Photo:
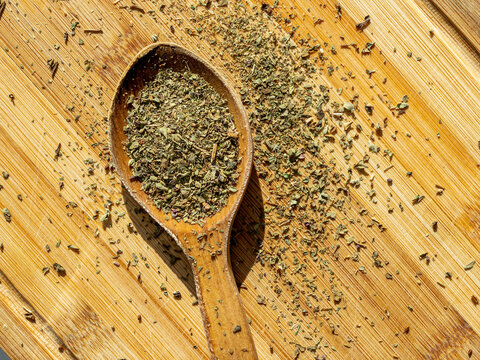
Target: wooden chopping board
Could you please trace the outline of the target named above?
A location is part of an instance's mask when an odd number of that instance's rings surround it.
[[[9,208],[12,222],[0,221],[0,345],[12,359],[204,359],[210,357],[187,263],[175,244],[139,211],[134,201],[123,194],[117,178],[107,170],[104,118],[116,83],[130,59],[157,34],[159,39],[177,42],[198,52],[221,68],[221,61],[209,58],[213,50],[207,40],[189,36],[183,31],[171,32],[171,26],[196,27],[181,11],[173,15],[158,10],[161,2],[137,1],[135,6],[126,1],[41,1],[8,1],[0,21],[0,146],[0,171],[8,171],[8,179],[0,178],[0,208]],[[350,230],[368,242],[367,252],[380,250],[389,261],[388,269],[359,271],[360,264],[340,261],[334,268],[348,306],[339,314],[325,310],[321,318],[304,317],[290,307],[289,285],[275,282],[270,270],[255,261],[256,238],[242,228],[259,219],[264,206],[274,206],[269,199],[274,190],[254,176],[239,214],[237,242],[232,249],[232,262],[260,359],[292,359],[298,347],[299,358],[357,359],[402,358],[461,359],[480,358],[480,308],[473,299],[480,298],[480,264],[464,270],[473,260],[479,261],[480,208],[477,197],[480,177],[480,130],[479,3],[436,0],[341,1],[342,19],[336,17],[337,1],[281,1],[275,12],[281,27],[288,32],[296,25],[295,41],[312,35],[322,42],[340,42],[340,36],[359,44],[375,41],[376,49],[368,58],[342,48],[330,60],[333,67],[355,74],[356,80],[346,84],[341,75],[326,78],[326,84],[334,89],[342,88],[345,100],[357,93],[370,98],[376,109],[375,123],[391,117],[385,99],[396,101],[406,94],[410,96],[410,110],[400,119],[390,119],[388,134],[378,141],[396,154],[391,162],[379,161],[375,171],[378,205],[366,200],[362,189],[356,198],[375,224],[382,224],[387,230],[382,232],[359,226]],[[100,220],[107,199],[113,199],[112,225],[104,228]],[[317,278],[322,290],[331,286],[318,268],[308,268],[309,275]],[[264,244],[277,229],[265,215]],[[404,206],[404,212],[388,213],[387,197]],[[78,20],[77,34],[65,46],[63,35]],[[362,33],[354,28],[369,14],[372,24]],[[47,59],[60,61],[53,82]],[[55,262],[66,268],[66,276],[57,276],[52,267]],[[266,306],[257,303],[257,295],[276,300]],[[415,206],[411,200],[421,193],[426,198]],[[370,118],[359,119],[365,129],[371,128]],[[377,69],[372,82],[364,69]],[[173,291],[181,291],[182,300],[173,299]],[[393,281],[385,278],[387,270],[395,274]],[[316,345],[316,356],[304,347]],[[301,244],[292,244],[292,250],[303,251]],[[54,158],[59,144],[62,157]],[[301,279],[296,279],[293,287],[301,287]],[[439,229],[433,232],[431,224],[436,221]],[[238,80],[224,70],[232,83]],[[418,257],[427,253],[430,263]],[[386,178],[394,179],[391,187],[387,185]],[[286,295],[276,296],[276,287]],[[67,248],[74,244],[80,251]]]

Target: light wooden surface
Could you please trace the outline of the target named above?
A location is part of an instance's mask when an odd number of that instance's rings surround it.
[[[289,282],[275,281],[273,270],[256,262],[253,252],[259,235],[253,236],[252,224],[262,218],[262,212],[275,206],[274,190],[254,175],[234,225],[236,245],[232,247],[231,261],[260,359],[292,359],[295,348],[303,349],[298,358],[360,359],[399,358],[463,359],[480,357],[480,315],[470,297],[480,298],[480,207],[477,197],[480,181],[480,76],[475,23],[457,20],[451,13],[478,12],[478,5],[457,6],[438,0],[435,6],[423,0],[341,0],[343,19],[335,19],[336,1],[281,1],[276,13],[284,17],[294,13],[290,24],[279,22],[286,31],[300,24],[295,40],[311,35],[322,41],[341,45],[340,36],[359,44],[374,40],[377,48],[368,58],[344,48],[328,60],[340,69],[333,77],[322,77],[321,81],[334,89],[343,88],[343,100],[358,92],[375,106],[374,122],[390,121],[378,144],[395,152],[391,169],[384,171],[391,163],[383,157],[372,158],[378,202],[375,206],[365,196],[366,187],[352,193],[352,215],[357,219],[358,209],[365,208],[370,214],[348,228],[358,241],[366,241],[367,248],[359,263],[342,260],[354,251],[342,245],[337,262],[329,252],[325,256],[335,274],[335,284],[343,293],[342,311],[305,316],[289,302],[296,291],[305,305],[303,278],[289,272]],[[0,253],[0,346],[14,359],[207,359],[209,354],[199,309],[195,304],[193,281],[185,259],[166,234],[160,232],[121,189],[117,178],[105,170],[107,111],[116,83],[129,62],[157,34],[162,41],[175,41],[209,58],[212,50],[207,42],[177,30],[173,35],[169,26],[183,20],[185,28],[196,26],[181,13],[164,15],[152,1],[136,1],[146,11],[156,9],[156,21],[146,13],[124,9],[128,1],[44,1],[8,2],[0,22],[0,48],[0,84],[0,168],[11,174],[7,181],[0,177],[0,208],[8,207],[13,217],[10,223],[0,219],[4,249]],[[398,118],[391,117],[386,100],[396,103],[406,93],[410,97],[408,113]],[[315,277],[320,297],[333,286],[318,266],[309,266],[308,272]],[[112,225],[104,227],[92,217],[97,209],[102,217],[106,200],[112,199]],[[265,249],[273,242],[274,225],[265,212],[265,229],[260,229]],[[390,264],[381,270],[372,266],[371,252],[378,251]],[[65,47],[62,36],[76,18],[80,26]],[[58,276],[53,268],[44,276],[41,269],[56,262],[66,268],[66,276]],[[54,81],[45,62],[52,57],[61,61]],[[373,23],[360,34],[354,28],[368,13]],[[363,136],[355,145],[354,154],[361,158],[368,138]],[[305,250],[300,243],[291,245],[288,261],[293,262],[295,248],[300,254]],[[419,205],[411,204],[417,193],[427,196]],[[357,77],[347,83],[340,78],[350,71]],[[314,346],[322,337],[315,355],[301,346]],[[373,218],[388,230],[380,232],[377,226],[369,227]],[[84,29],[104,29],[102,34],[84,34]],[[220,71],[234,83],[236,79],[219,64]],[[137,266],[127,265],[134,252],[139,260]],[[359,118],[364,129],[370,129],[370,119]],[[433,260],[428,264],[418,256],[427,252]],[[93,69],[86,72],[84,60],[94,61]],[[63,155],[55,160],[55,150],[60,142]],[[467,272],[463,267],[476,258],[477,264]],[[266,297],[268,305],[257,304],[257,295]],[[35,315],[35,323],[25,319],[26,310]],[[181,291],[182,300],[174,300],[172,292]],[[364,71],[378,69],[371,80]],[[80,248],[79,254],[66,248],[70,244]],[[436,183],[446,189],[437,197]],[[432,232],[432,221],[438,221],[438,232]],[[315,26],[313,16],[325,19]],[[394,274],[392,281],[385,278],[385,272]],[[123,252],[118,259],[112,259],[120,248]],[[444,279],[447,271],[453,274],[452,280]],[[393,214],[387,212],[389,206],[396,208]],[[397,130],[397,141],[390,136]],[[386,178],[394,179],[390,188]],[[366,273],[357,270],[365,265]]]

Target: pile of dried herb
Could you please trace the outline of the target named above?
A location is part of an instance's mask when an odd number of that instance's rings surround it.
[[[142,188],[153,200],[157,207],[174,218],[186,221],[196,221],[214,215],[225,205],[229,196],[237,190],[236,185],[238,177],[237,167],[239,163],[238,150],[238,135],[236,131],[233,116],[229,113],[227,101],[223,98],[200,76],[189,71],[177,72],[170,69],[160,69],[155,78],[145,86],[137,98],[132,97],[128,100],[130,108],[124,129],[127,137],[124,148],[131,159],[129,163],[136,178],[142,182]]]

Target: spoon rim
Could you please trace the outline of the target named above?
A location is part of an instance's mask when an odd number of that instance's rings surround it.
[[[253,143],[251,130],[246,111],[238,94],[225,78],[208,62],[193,52],[178,44],[171,42],[156,42],[141,49],[129,63],[123,72],[115,88],[108,114],[109,130],[108,128],[109,147],[112,161],[124,187],[140,206],[161,226],[172,236],[185,252],[184,246],[178,238],[177,233],[150,211],[150,206],[155,206],[155,204],[146,204],[140,199],[136,195],[129,183],[119,171],[119,161],[116,155],[116,151],[113,146],[114,142],[114,111],[118,103],[117,99],[121,94],[122,87],[133,67],[145,56],[159,47],[163,46],[172,49],[173,56],[177,54],[185,55],[200,63],[211,72],[214,77],[220,82],[232,98],[234,105],[238,111],[238,115],[241,119],[240,123],[243,125],[246,137],[245,142],[246,151],[242,159],[246,163],[243,167],[245,175],[241,182],[237,186],[238,192],[231,195],[236,197],[235,201],[229,205],[228,203],[215,214],[201,219],[206,223],[202,226],[197,223],[193,224],[186,222],[181,219],[176,221],[186,227],[193,228],[199,226],[203,227],[207,224],[206,220],[211,219],[224,209],[227,208],[226,214],[222,218],[218,219],[217,223],[225,222],[229,234],[231,230],[233,221],[239,209],[241,201],[242,201],[252,172],[253,158]],[[160,208],[161,213],[167,215]]]

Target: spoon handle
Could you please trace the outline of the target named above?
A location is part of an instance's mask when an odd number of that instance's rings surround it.
[[[195,251],[193,271],[196,285],[196,289],[212,360],[225,360],[229,359],[242,360],[258,360],[253,340],[248,323],[234,278],[230,263],[228,245],[228,231],[223,232],[213,231],[207,238],[207,244]],[[198,242],[197,238],[192,241]]]

